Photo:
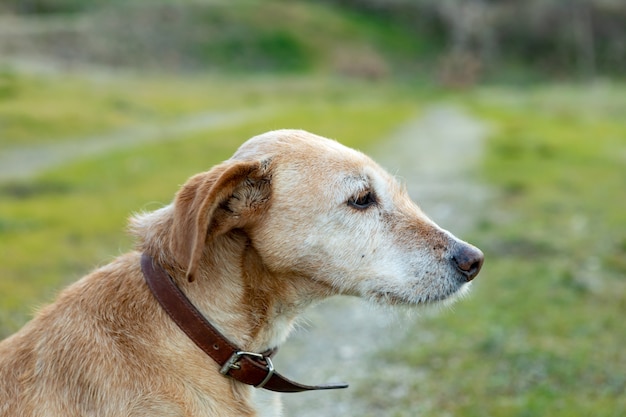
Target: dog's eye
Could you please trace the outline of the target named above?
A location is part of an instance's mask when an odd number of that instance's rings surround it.
[[[375,198],[372,192],[367,191],[351,198],[348,201],[348,205],[354,208],[362,210],[367,208],[375,204],[376,202]]]

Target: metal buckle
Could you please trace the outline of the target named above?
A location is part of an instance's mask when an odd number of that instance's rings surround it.
[[[272,362],[270,358],[261,354],[255,353],[254,352],[236,351],[231,356],[224,364],[219,371],[223,375],[227,375],[231,369],[240,369],[239,361],[242,356],[246,356],[263,361],[266,365],[267,369],[267,374],[265,378],[262,382],[255,386],[255,388],[262,388],[270,379],[273,375],[275,370]]]

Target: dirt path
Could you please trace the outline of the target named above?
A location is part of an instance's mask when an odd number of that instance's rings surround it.
[[[19,179],[29,177],[48,169],[86,157],[117,149],[130,147],[149,142],[183,139],[189,133],[233,125],[267,116],[267,112],[256,111],[215,112],[201,113],[190,116],[184,117],[176,121],[165,124],[151,124],[141,125],[109,133],[54,143],[47,145],[35,145],[28,147],[20,147],[4,150],[0,154],[0,181]]]
[[[357,299],[337,297],[309,310],[304,325],[293,334],[276,358],[277,368],[283,373],[305,383],[318,383],[344,380],[352,385],[348,390],[314,392],[283,396],[285,417],[310,417],[359,416],[370,415],[372,407],[363,391],[367,392],[375,374],[380,385],[389,386],[389,395],[401,397],[409,394],[403,386],[394,382],[410,371],[402,367],[391,367],[376,357],[376,352],[392,346],[402,338],[406,321],[414,318],[383,311]],[[486,127],[455,107],[442,106],[429,108],[422,116],[404,126],[372,153],[373,158],[404,181],[412,197],[436,223],[461,237],[469,230],[487,196],[487,190],[472,180],[471,174],[482,153],[482,140],[486,133]],[[410,375],[413,380],[418,376]]]

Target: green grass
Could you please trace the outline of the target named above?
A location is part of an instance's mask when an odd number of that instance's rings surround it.
[[[244,76],[194,76],[182,77],[149,75],[140,77],[135,75],[93,77],[89,78],[82,75],[39,77],[19,74],[13,71],[0,71],[0,150],[18,147],[73,141],[79,142],[95,135],[137,126],[166,124],[186,116],[202,113],[250,110],[297,106],[304,102],[324,107],[327,102],[339,105],[349,104],[361,106],[376,105],[382,100],[390,100],[395,95],[406,101],[408,96],[398,88],[366,83],[348,79],[328,80],[322,77],[283,76],[280,80],[268,75]]]
[[[87,79],[79,76],[67,77],[58,76],[40,77],[22,75],[6,70],[0,74],[0,149],[23,145],[35,145],[53,142],[60,139],[72,139],[122,128],[139,123],[153,123],[197,110],[217,108],[217,100],[205,88],[202,84],[171,80],[162,81],[130,78],[124,81],[108,79]]]
[[[521,91],[502,89],[482,89],[461,100],[474,114],[491,122],[493,131],[487,143],[481,177],[495,188],[491,208],[483,213],[470,240],[486,251],[485,268],[476,281],[472,295],[455,306],[452,312],[417,321],[400,347],[384,353],[384,359],[396,365],[411,367],[417,376],[409,383],[411,395],[390,401],[384,393],[376,394],[374,402],[380,410],[394,410],[396,416],[424,415],[429,416],[620,416],[626,414],[626,325],[626,209],[626,104],[623,85],[605,88],[544,87]]]

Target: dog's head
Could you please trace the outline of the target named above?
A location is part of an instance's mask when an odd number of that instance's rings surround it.
[[[240,147],[232,158],[209,171],[192,177],[177,194],[170,229],[169,247],[178,264],[186,269],[188,278],[192,281],[203,258],[214,240],[230,232],[245,233],[268,271],[280,277],[297,276],[325,288],[326,293],[357,295],[379,302],[394,304],[419,304],[443,300],[463,291],[482,267],[483,255],[479,250],[440,228],[421,212],[394,178],[365,155],[331,140],[302,131],[283,130],[266,133],[251,139]]]

